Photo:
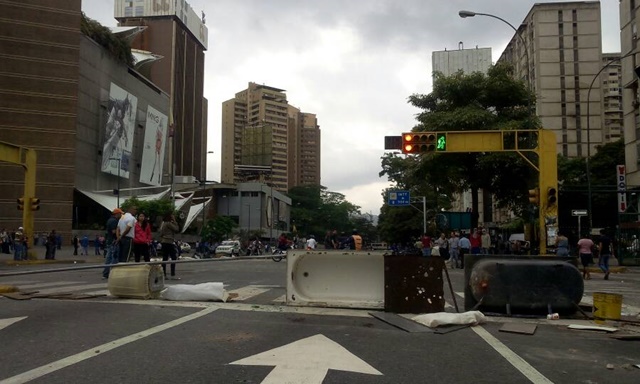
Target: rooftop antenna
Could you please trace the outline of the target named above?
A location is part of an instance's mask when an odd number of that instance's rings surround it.
[[[458,47],[459,50],[463,50],[464,49],[463,47],[463,43],[464,42],[460,41]]]

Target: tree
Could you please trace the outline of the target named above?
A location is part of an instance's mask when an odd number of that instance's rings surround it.
[[[208,220],[202,231],[202,237],[212,242],[217,242],[222,241],[228,239],[230,235],[238,225],[230,218],[226,216],[216,216],[215,218]]]
[[[121,206],[124,211],[126,211],[132,206],[137,207],[137,213],[144,213],[152,225],[152,230],[157,230],[164,215],[174,211],[173,203],[167,199],[145,200],[140,200],[134,196],[124,201]]]
[[[82,12],[81,23],[81,32],[102,46],[111,53],[116,60],[119,61],[128,66],[134,66],[134,58],[131,52],[131,48],[129,42],[125,39],[113,34],[109,28],[103,26],[98,22],[88,17]]]
[[[532,111],[534,96],[523,82],[514,79],[512,67],[505,64],[492,66],[486,75],[479,73],[465,74],[461,72],[448,77],[436,72],[432,93],[427,95],[415,94],[409,97],[409,103],[423,110],[417,116],[418,122],[412,132],[435,131],[496,130],[534,129],[539,127],[539,121]],[[400,187],[404,186],[425,196],[431,195],[435,200],[435,208],[448,204],[437,199],[441,196],[451,197],[453,193],[470,189],[472,193],[472,211],[478,213],[478,190],[482,188],[495,194],[498,206],[509,208],[518,213],[526,211],[528,203],[527,191],[535,182],[535,172],[517,153],[431,153],[400,160],[396,154],[387,154],[383,159],[383,169],[381,176],[385,174]],[[474,216],[472,226],[477,225],[478,216]],[[515,179],[523,182],[514,183]]]

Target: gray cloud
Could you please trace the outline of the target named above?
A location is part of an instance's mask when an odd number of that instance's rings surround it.
[[[407,97],[413,93],[429,93],[431,85],[431,51],[457,48],[461,40],[467,49],[476,46],[492,48],[496,60],[513,34],[510,28],[497,20],[485,17],[459,19],[458,10],[465,9],[498,15],[517,26],[536,1],[491,0],[479,1],[371,0],[349,1],[339,0],[243,0],[190,0],[190,4],[197,13],[204,9],[209,30],[209,48],[206,54],[205,96],[209,99],[209,149],[216,153],[209,161],[209,179],[220,179],[220,105],[253,81],[286,89],[290,103],[306,112],[317,113],[322,132],[322,182],[329,190],[345,193],[348,200],[362,206],[363,211],[377,213],[382,202],[380,192],[387,179],[378,177],[384,135],[397,135],[415,125],[414,116],[418,111],[407,104]],[[603,0],[603,51],[619,51],[618,0]],[[85,1],[82,8],[88,15],[106,25],[116,25],[113,15],[113,1]]]

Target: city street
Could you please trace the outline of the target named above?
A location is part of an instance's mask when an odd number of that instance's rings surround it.
[[[640,350],[636,341],[615,340],[607,333],[567,329],[568,324],[593,324],[577,315],[572,319],[555,320],[489,317],[486,324],[439,335],[430,329],[417,333],[406,332],[369,315],[371,311],[284,306],[286,261],[239,260],[177,265],[180,281],[167,281],[166,285],[223,282],[227,290],[239,296],[229,303],[179,302],[117,299],[109,296],[83,300],[30,299],[20,301],[0,298],[0,330],[2,334],[0,383],[42,382],[53,383],[84,382],[101,383],[130,382],[233,383],[414,383],[425,382],[456,383],[460,382],[559,383],[637,383],[640,379]],[[0,285],[15,285],[24,290],[37,290],[42,293],[65,292],[107,294],[107,282],[101,278],[99,269],[5,277],[0,277]],[[604,281],[599,273],[586,283],[585,303],[595,290],[624,294],[623,313],[638,316],[640,272],[629,270]],[[537,324],[534,336],[499,332],[503,324],[512,322]],[[15,266],[0,264],[0,274],[18,270],[71,267],[75,264]],[[459,305],[462,305],[463,275],[461,270],[451,270],[450,274]],[[626,324],[618,333],[634,332],[640,329]],[[451,295],[446,291],[447,311],[453,312]],[[100,262],[99,257],[89,257],[82,265]]]

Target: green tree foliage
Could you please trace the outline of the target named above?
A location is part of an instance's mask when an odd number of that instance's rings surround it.
[[[132,206],[137,207],[137,213],[144,213],[152,225],[153,230],[157,230],[161,222],[164,215],[170,212],[173,212],[174,208],[172,202],[167,199],[145,200],[140,200],[135,197],[133,197],[126,200],[121,204],[121,208],[126,211]],[[178,221],[180,220],[177,216]]]
[[[590,165],[592,200],[591,198],[592,212],[593,227],[614,227],[618,224],[617,207],[616,165],[625,164],[624,144],[623,139],[597,147],[596,153],[591,157]],[[558,179],[560,186],[559,204],[561,217],[560,222],[562,226],[576,226],[576,217],[570,217],[571,209],[586,209],[588,205],[588,185],[586,163],[586,158],[568,158],[558,155]]]
[[[226,216],[216,216],[214,219],[208,220],[202,231],[202,238],[207,240],[211,242],[217,242],[222,241],[228,239],[238,225],[235,222],[235,221]]]
[[[115,59],[128,66],[133,66],[134,60],[129,42],[125,39],[119,37],[112,33],[110,29],[101,25],[100,23],[88,17],[82,12],[81,25],[81,32],[108,50],[112,54]]]
[[[317,185],[309,185],[307,186],[300,186],[290,189],[288,194],[292,201],[291,223],[295,226],[299,236],[304,237],[313,234],[319,242],[323,242],[325,231],[335,229],[339,232],[344,232],[350,234],[354,228],[361,229],[357,227],[358,222],[354,222],[352,218],[358,216],[360,207],[348,202],[343,194],[335,192],[328,191],[326,187]]]
[[[448,209],[451,205],[452,194],[469,189],[472,191],[472,210],[478,212],[478,189],[482,188],[495,194],[497,206],[510,208],[517,213],[525,212],[528,203],[527,192],[537,178],[537,173],[517,153],[432,153],[406,157],[393,153],[387,153],[382,159],[381,177],[386,175],[400,189],[410,190],[412,196],[426,196],[428,209],[438,211],[443,208]],[[434,131],[498,130],[534,129],[539,127],[539,121],[533,112],[534,96],[523,82],[514,79],[512,69],[509,65],[499,64],[490,69],[486,75],[480,73],[464,74],[460,72],[448,77],[436,72],[432,93],[427,95],[415,94],[409,97],[409,103],[422,110],[417,116],[418,124],[411,130],[415,132]],[[378,223],[381,236],[386,240],[392,242],[406,241],[408,235],[418,237],[422,229],[422,213],[413,208],[401,208],[384,206]],[[476,217],[472,221],[474,225],[478,222]]]

